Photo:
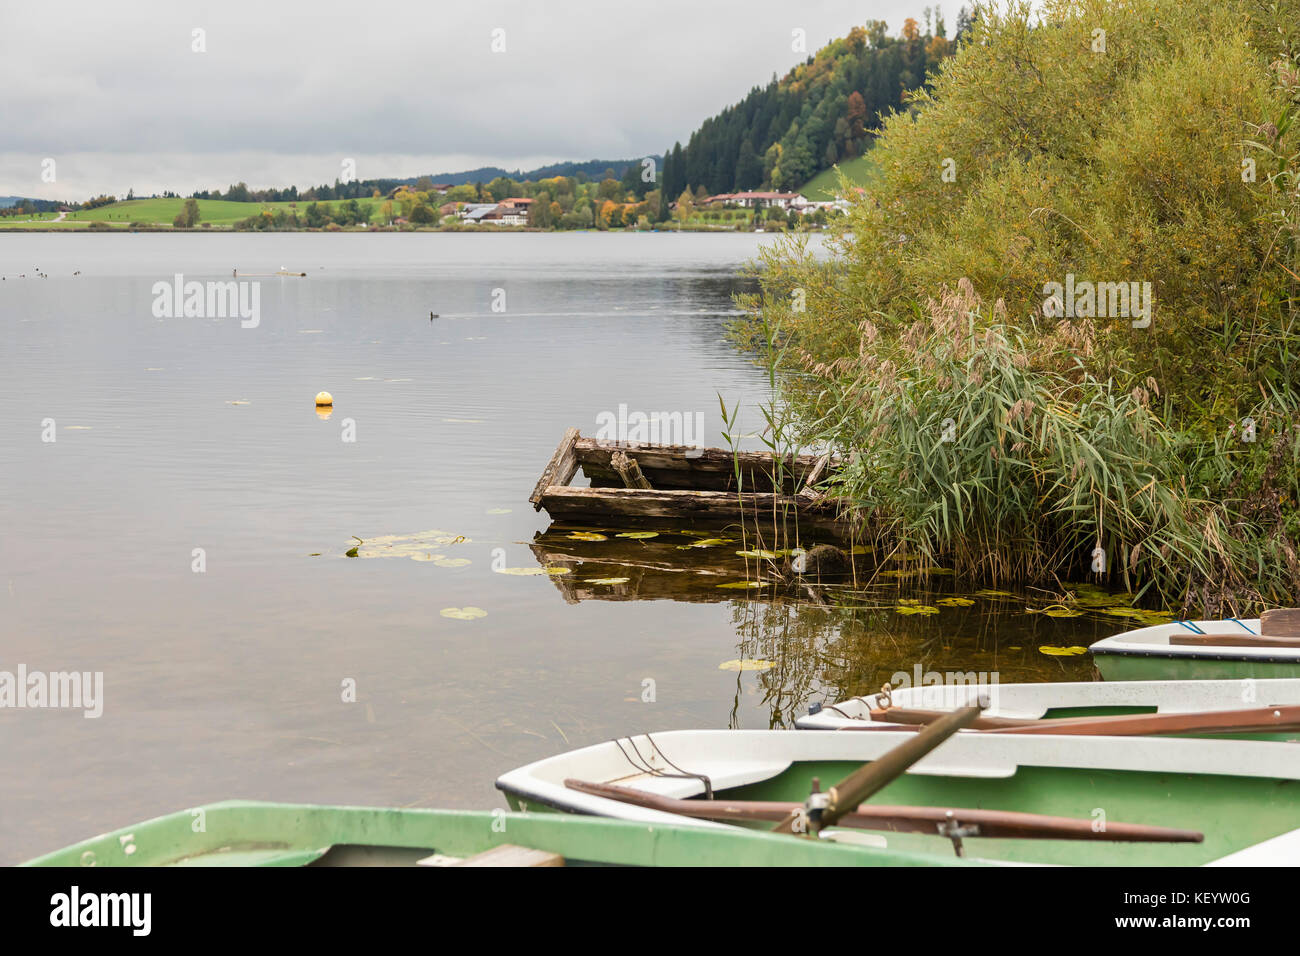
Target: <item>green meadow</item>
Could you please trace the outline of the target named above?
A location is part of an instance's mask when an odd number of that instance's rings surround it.
[[[874,181],[878,172],[870,153],[862,156],[852,158],[819,173],[806,183],[799,192],[810,200],[819,201],[828,201],[837,197],[839,190],[839,173],[843,173],[850,184],[856,186],[870,186]]]
[[[64,220],[54,223],[57,213],[41,213],[33,217],[36,221],[8,220],[0,219],[0,229],[84,229],[94,222],[104,223],[112,227],[126,228],[135,222],[170,228],[185,202],[184,198],[148,198],[123,201],[89,210],[70,212]],[[200,211],[200,226],[207,224],[216,227],[232,227],[238,222],[266,210],[274,212],[279,210],[296,211],[300,216],[304,214],[308,201],[266,203],[213,200],[198,200]],[[385,200],[373,198],[360,198],[357,203],[371,208],[373,216]],[[327,201],[336,207],[342,201]]]

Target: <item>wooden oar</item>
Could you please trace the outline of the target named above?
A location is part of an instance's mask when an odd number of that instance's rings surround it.
[[[956,709],[929,725],[915,737],[893,748],[880,757],[861,766],[828,791],[820,808],[814,807],[811,813],[799,807],[774,828],[774,832],[796,833],[802,831],[804,824],[810,824],[814,832],[824,827],[833,825],[844,814],[850,812],[872,795],[882,789],[959,730],[971,724],[980,715],[981,707],[977,705]]]
[[[869,712],[871,720],[902,725],[927,725],[953,711],[945,710],[932,710],[898,707],[893,707],[886,709],[873,709]],[[1018,726],[1022,724],[1039,722],[1032,719],[984,717],[980,716],[970,723],[969,729],[987,730]]]
[[[1300,732],[1300,706],[1280,706],[1221,711],[1127,715],[1117,715],[1048,719],[1004,718],[979,718],[971,724],[972,730],[1003,734],[1050,734],[1123,736],[1214,733]],[[932,723],[951,712],[898,708],[871,711],[873,721],[896,721],[902,728]],[[886,729],[886,724],[864,724],[863,728]]]
[[[893,832],[919,833],[948,836],[942,829],[957,824],[969,830],[977,828],[979,837],[1129,842],[1203,842],[1201,832],[1156,826],[1108,822],[1099,831],[1092,820],[1019,812],[960,808],[865,805],[840,816],[837,826]],[[679,816],[724,821],[777,821],[803,809],[802,804],[782,801],[729,801],[678,799],[620,786],[566,779],[564,783],[569,789]]]

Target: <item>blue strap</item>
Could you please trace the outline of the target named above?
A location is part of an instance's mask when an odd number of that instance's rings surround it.
[[[1236,623],[1249,633],[1253,634],[1257,633],[1238,619],[1234,618],[1230,618],[1229,620]]]
[[[1186,620],[1181,620],[1176,622],[1177,623],[1197,634],[1204,634],[1205,632],[1193,622]]]

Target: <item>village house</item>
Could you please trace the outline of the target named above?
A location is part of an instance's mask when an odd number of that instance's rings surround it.
[[[528,222],[528,209],[535,200],[527,198],[508,198],[499,203],[488,203],[466,204],[460,210],[462,221],[468,224],[483,224],[507,226],[526,226]]]
[[[760,207],[767,208],[791,209],[809,205],[808,199],[799,193],[764,191],[747,191],[738,193],[720,194],[705,199],[703,204],[710,206],[724,206],[746,208]]]

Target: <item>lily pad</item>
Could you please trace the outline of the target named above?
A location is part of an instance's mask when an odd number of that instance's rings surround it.
[[[763,586],[763,582],[759,581],[738,581],[715,585],[719,588],[726,589],[746,589],[759,587]]]
[[[628,577],[610,577],[608,578],[602,578],[584,579],[583,583],[598,585],[617,585],[627,583],[631,579]]]
[[[933,606],[917,604],[900,604],[894,608],[896,612],[905,615],[932,615],[940,613],[938,608]]]
[[[413,557],[420,554],[426,554],[451,545],[472,543],[470,538],[439,530],[430,530],[406,535],[387,535],[363,539],[353,536],[359,543],[347,552],[348,557],[372,558],[385,557]]]
[[[976,602],[972,599],[961,597],[949,597],[937,600],[935,603],[940,606],[951,607],[966,607],[974,605]]]
[[[480,608],[472,606],[467,606],[462,608],[445,608],[440,611],[440,615],[444,617],[460,620],[473,620],[487,616],[487,612]]]
[[[494,568],[495,573],[518,576],[539,576],[547,573],[546,569],[539,567],[507,567],[503,568]]]
[[[757,549],[736,551],[737,556],[767,559],[774,559],[780,556],[778,553],[773,551]]]
[[[615,536],[619,538],[635,539],[639,540],[653,538],[658,536],[658,532],[648,531],[637,531],[635,532],[627,532],[619,533]]]
[[[1076,656],[1088,653],[1088,648],[1081,646],[1066,646],[1044,645],[1037,648],[1041,653],[1051,656]]]
[[[591,532],[578,531],[570,533],[567,537],[572,540],[595,542],[608,540],[607,536],[599,533]]]
[[[741,672],[748,671],[765,671],[776,666],[775,662],[762,659],[736,659],[722,662],[717,669]]]

